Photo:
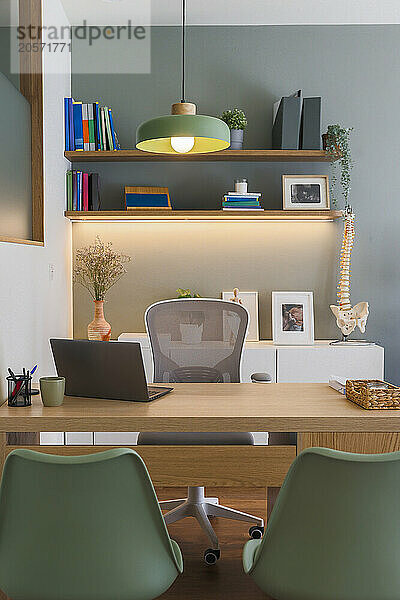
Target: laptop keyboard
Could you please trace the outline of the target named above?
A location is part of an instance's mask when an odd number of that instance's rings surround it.
[[[150,398],[158,394],[161,391],[158,389],[152,388],[148,388],[148,394]]]

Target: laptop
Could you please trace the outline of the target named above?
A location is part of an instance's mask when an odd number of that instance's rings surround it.
[[[148,402],[159,398],[171,392],[173,388],[147,385],[140,344],[128,342],[111,342],[63,339],[49,339],[58,375],[66,378],[66,396],[72,396],[111,399],[138,402]]]

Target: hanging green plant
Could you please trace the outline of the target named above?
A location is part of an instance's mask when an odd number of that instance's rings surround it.
[[[332,163],[332,171],[330,188],[332,205],[337,206],[338,198],[338,179],[340,182],[341,192],[346,206],[349,204],[349,197],[351,189],[351,174],[354,164],[351,154],[350,141],[350,135],[354,128],[344,128],[337,124],[328,126],[327,133],[323,136],[324,144],[324,149]],[[338,178],[338,170],[340,167],[340,178]]]

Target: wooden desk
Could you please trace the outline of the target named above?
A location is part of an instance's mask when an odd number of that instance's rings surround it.
[[[241,487],[280,486],[289,467],[297,452],[305,447],[318,445],[355,452],[382,452],[400,449],[400,411],[366,411],[352,404],[326,384],[175,384],[173,393],[150,403],[134,403],[106,400],[66,397],[64,405],[58,408],[44,408],[39,398],[33,397],[33,407],[19,408],[0,407],[0,430],[2,437],[2,459],[16,446],[6,446],[5,432],[84,431],[289,431],[298,433],[297,446],[247,446],[160,447],[144,446],[135,447],[145,460],[155,484],[163,486],[200,485],[236,486]],[[79,454],[90,453],[110,448],[99,446],[35,446],[36,450],[60,454]]]

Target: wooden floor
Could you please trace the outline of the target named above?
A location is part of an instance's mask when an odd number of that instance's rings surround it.
[[[215,566],[207,567],[203,561],[203,552],[210,545],[208,540],[194,519],[188,518],[169,526],[171,537],[177,541],[183,553],[184,559],[184,574],[178,578],[168,592],[161,596],[159,600],[272,600],[260,591],[250,578],[244,574],[242,566],[242,550],[244,545],[249,538],[248,534],[249,524],[223,519],[213,519],[213,526],[219,538],[221,551],[221,558]],[[265,499],[266,489],[219,489],[209,488],[206,493],[211,496],[218,496],[220,503],[265,518],[266,503]],[[170,489],[157,490],[160,500],[172,499],[186,496],[186,489]],[[0,600],[7,600],[6,596],[0,592]]]
[[[242,550],[244,545],[249,538],[248,532],[249,524],[223,519],[213,519],[213,526],[219,538],[221,553],[221,557],[215,566],[208,567],[203,561],[204,550],[209,547],[209,542],[194,519],[189,518],[169,526],[170,536],[179,543],[184,557],[184,573],[160,600],[272,600],[260,591],[250,578],[245,575],[242,566]],[[251,489],[247,490],[227,489],[218,489],[209,488],[206,493],[211,496],[217,495],[220,502],[230,507],[257,515],[265,519],[265,489]],[[186,490],[158,490],[159,500],[186,497]]]

